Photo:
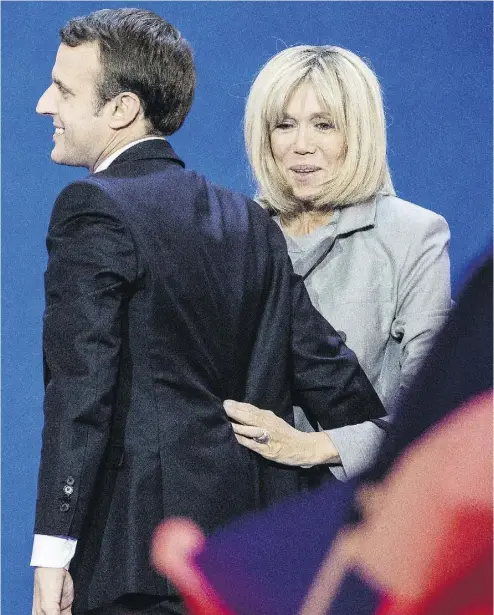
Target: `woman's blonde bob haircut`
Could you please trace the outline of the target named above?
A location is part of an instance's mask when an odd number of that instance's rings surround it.
[[[307,209],[323,211],[368,200],[379,192],[394,194],[386,156],[386,127],[381,91],[376,75],[363,60],[348,50],[333,46],[304,46],[289,47],[270,59],[261,70],[252,85],[246,105],[244,131],[247,153],[257,184],[257,199],[262,205],[283,217],[292,217]],[[291,96],[302,83],[311,83],[321,104],[331,116],[336,128],[344,136],[345,152],[332,178],[321,187],[320,194],[309,203],[303,203],[296,199],[275,163],[271,147],[270,133],[282,120]]]

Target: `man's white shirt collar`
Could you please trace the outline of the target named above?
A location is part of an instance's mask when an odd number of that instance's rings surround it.
[[[98,165],[93,172],[96,173],[105,170],[112,164],[115,159],[128,149],[139,143],[150,140],[167,140],[163,137],[153,136],[150,136],[139,139],[127,144],[121,148],[117,150]]]

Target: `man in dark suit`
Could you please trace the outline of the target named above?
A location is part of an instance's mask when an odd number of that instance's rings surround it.
[[[180,515],[194,519],[206,533],[245,512],[293,492],[297,487],[297,470],[263,460],[238,445],[221,402],[227,398],[240,399],[272,410],[291,423],[293,402],[302,406],[326,429],[383,415],[382,406],[350,350],[310,303],[302,281],[293,274],[282,235],[260,207],[244,197],[215,186],[184,166],[164,137],[180,128],[192,103],[195,75],[190,47],[172,26],[150,11],[134,9],[100,10],[64,26],[50,85],[37,104],[38,113],[52,117],[55,129],[52,161],[89,168],[91,176],[71,184],[57,197],[49,227],[43,343],[45,366],[45,413],[32,564],[36,566],[33,615],[76,613],[111,614],[135,612],[181,613],[176,591],[150,568],[148,552],[153,530],[162,518]],[[321,433],[321,455],[331,445],[329,439]]]

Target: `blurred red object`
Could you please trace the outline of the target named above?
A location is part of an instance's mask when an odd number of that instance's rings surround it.
[[[199,527],[194,523],[186,519],[177,518],[165,521],[157,529],[154,536],[152,550],[152,561],[155,568],[170,579],[180,591],[189,615],[237,615],[226,606],[196,565],[194,559],[205,543],[205,538]]]
[[[433,428],[405,452],[374,495],[373,511],[359,531],[357,566],[365,578],[389,597],[380,606],[377,615],[492,615],[493,593],[493,550],[492,390],[473,398]]]

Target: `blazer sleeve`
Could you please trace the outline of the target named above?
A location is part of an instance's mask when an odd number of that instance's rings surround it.
[[[283,254],[290,270],[291,289],[291,343],[292,365],[292,397],[294,404],[301,406],[310,418],[321,425],[324,429],[330,429],[360,423],[366,420],[382,417],[386,414],[380,400],[359,364],[355,354],[348,348],[335,330],[313,306],[301,277],[295,274],[286,251],[286,244],[282,234],[273,221],[273,236],[274,248]]]
[[[397,310],[391,329],[391,334],[400,344],[400,372],[399,387],[394,398],[393,409],[399,407],[409,391],[422,363],[429,351],[436,335],[444,323],[451,304],[450,267],[448,250],[450,237],[449,227],[445,219],[432,212],[427,211],[421,218],[415,219],[408,233],[411,241],[399,271]],[[372,462],[383,439],[384,432],[380,427],[386,428],[386,423],[379,421],[379,427],[370,422],[360,425],[348,426],[327,432],[339,453],[342,466],[334,466],[329,469],[340,480],[351,478],[366,469]],[[388,432],[394,433],[393,426],[389,424]]]
[[[117,380],[122,331],[122,315],[126,301],[132,294],[137,277],[137,260],[133,242],[128,230],[118,217],[116,207],[99,187],[86,181],[72,184],[63,191],[55,203],[47,237],[48,263],[45,279],[46,308],[43,319],[43,345],[45,376],[44,421],[35,526],[35,532],[39,534],[71,536],[77,538],[93,494],[95,483],[109,436]]]
[[[449,248],[450,232],[446,220],[441,216],[427,212],[430,216],[416,224],[411,235],[412,239],[401,268],[398,287],[398,298],[396,315],[391,328],[391,334],[400,344],[400,378],[398,398],[400,401],[409,389],[432,345],[435,336],[442,327],[451,306],[451,298]]]

